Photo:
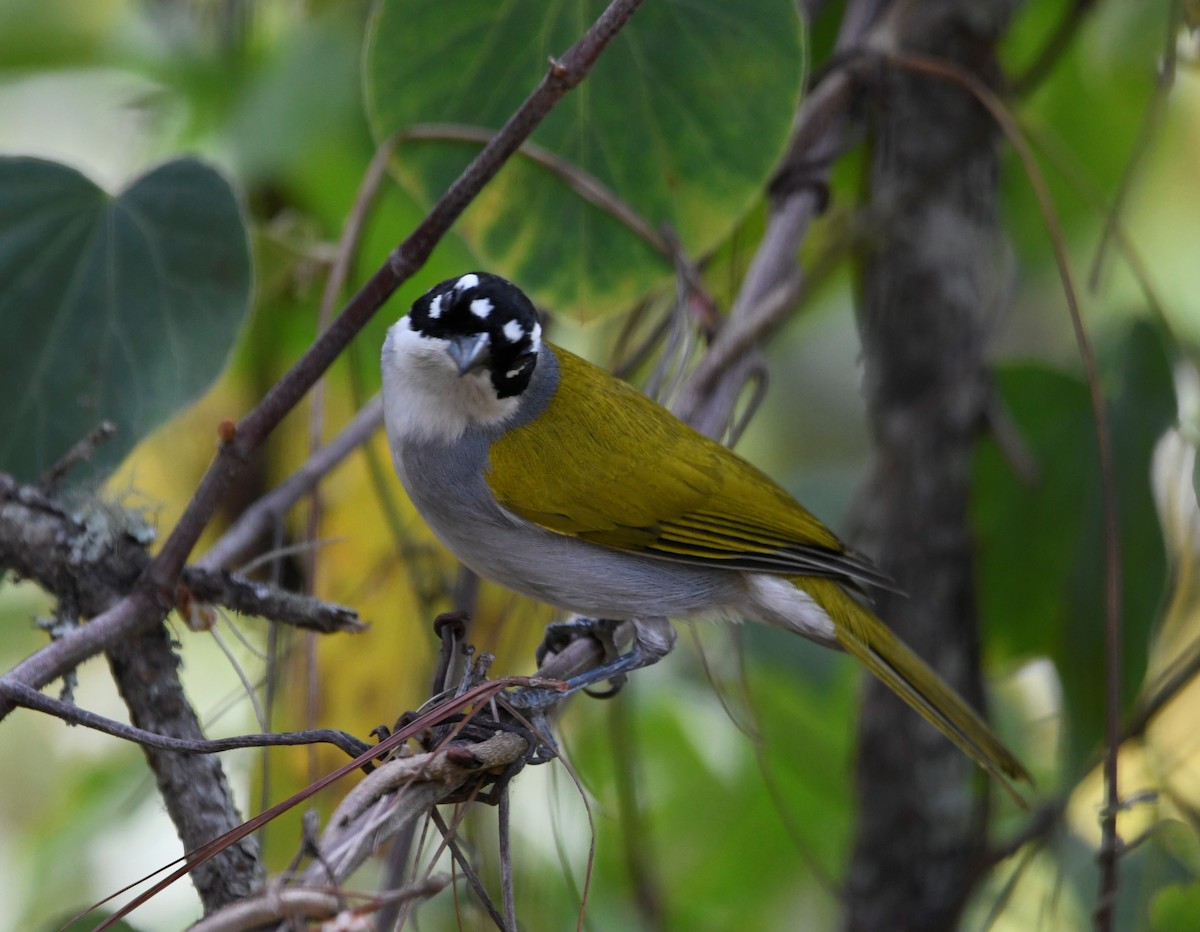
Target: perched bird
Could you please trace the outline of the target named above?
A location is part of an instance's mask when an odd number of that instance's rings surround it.
[[[629,385],[543,338],[537,312],[522,290],[496,275],[476,271],[442,282],[423,295],[389,331],[382,352],[383,397],[387,433],[398,475],[418,511],[444,545],[477,574],[552,606],[600,619],[633,620],[636,634],[629,653],[568,684],[574,689],[619,676],[664,657],[675,641],[669,618],[752,619],[782,628],[851,654],[1011,791],[1006,779],[1029,779],[1025,769],[975,712],[863,604],[864,588],[890,584],[866,559],[849,551],[823,524],[777,484],[732,451],[697,432]]]

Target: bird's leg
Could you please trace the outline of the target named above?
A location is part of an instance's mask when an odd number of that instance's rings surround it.
[[[612,680],[623,681],[630,672],[653,664],[668,654],[676,641],[676,634],[667,617],[636,619],[634,644],[627,653],[590,670],[566,680],[567,688],[565,692],[550,690],[525,690],[513,697],[513,704],[519,708],[532,709],[545,708],[557,702],[566,696],[601,682]]]
[[[605,663],[620,656],[615,640],[615,634],[621,622],[617,620],[580,616],[573,616],[565,621],[552,623],[546,627],[544,639],[537,649],[535,655],[538,666],[542,666],[548,654],[558,654],[568,645],[581,637],[592,637],[603,647]]]
[[[583,616],[572,616],[568,620],[548,625],[544,637],[535,654],[539,668],[544,664],[547,654],[559,654],[570,644],[582,637],[593,638],[603,649],[603,662],[607,663],[619,658],[620,654],[615,635],[623,622],[618,620]],[[618,693],[626,678],[622,676],[611,681],[609,688],[601,691],[585,690],[589,696],[596,698],[610,698]]]

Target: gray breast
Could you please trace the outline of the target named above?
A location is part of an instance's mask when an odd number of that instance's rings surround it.
[[[685,565],[610,549],[549,532],[516,516],[497,505],[485,479],[490,445],[501,432],[526,422],[544,411],[557,386],[558,368],[551,349],[544,345],[531,383],[515,416],[506,425],[471,429],[454,441],[409,440],[394,450],[398,471],[416,508],[443,544],[472,570],[515,591],[566,610],[610,618],[662,616],[684,617],[743,602],[745,591],[740,573]]]

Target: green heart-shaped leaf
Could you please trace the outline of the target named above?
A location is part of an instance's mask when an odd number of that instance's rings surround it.
[[[227,182],[211,168],[190,158],[160,165],[114,198],[71,167],[34,158],[0,158],[0,319],[5,325],[0,355],[0,468],[31,481],[105,418],[116,423],[119,434],[92,457],[92,469],[102,473],[118,463],[143,436],[201,393],[221,371],[247,310],[252,284],[246,231],[236,199]]]
[[[706,252],[726,236],[758,195],[784,146],[795,111],[805,58],[800,23],[790,0],[657,0],[642,7],[608,46],[583,84],[559,103],[531,139],[606,187],[654,229],[669,224],[692,257]],[[546,73],[548,57],[563,54],[606,6],[598,0],[542,5],[471,0],[431,4],[415,0],[383,0],[376,6],[367,46],[365,72],[370,121],[379,139],[418,124],[462,124],[495,132]],[[671,275],[671,262],[608,213],[575,193],[562,176],[519,156],[502,171],[460,223],[460,230],[481,260],[559,310],[584,314],[624,306]],[[401,145],[394,163],[401,182],[426,204],[436,199],[480,148],[479,143],[409,139]]]

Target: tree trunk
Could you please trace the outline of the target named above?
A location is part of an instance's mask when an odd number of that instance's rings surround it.
[[[141,729],[173,737],[201,741],[205,736],[195,713],[186,698],[178,674],[179,659],[173,649],[165,625],[112,647],[107,654],[115,681],[130,710],[131,723]],[[232,794],[217,754],[187,754],[146,747],[142,749],[155,776],[158,788],[186,852],[191,851],[238,826],[242,821],[232,802]],[[206,915],[260,890],[265,881],[265,870],[260,860],[257,837],[249,836],[194,869],[190,874]]]
[[[973,543],[967,512],[972,454],[992,398],[986,339],[1004,300],[1003,239],[997,225],[998,131],[968,91],[940,77],[891,66],[882,69],[871,102],[871,135],[860,317],[868,408],[877,456],[858,505],[859,544],[895,577],[906,596],[884,593],[875,607],[897,632],[971,703],[981,704]],[[975,881],[985,839],[986,800],[976,791],[976,767],[960,752],[877,682],[869,683],[864,697],[856,773],[859,819],[846,892],[848,930],[937,930],[955,927]],[[1015,4],[1007,0],[972,3],[926,0],[893,6],[887,35],[896,50],[947,58],[991,84],[995,76],[994,46]]]

